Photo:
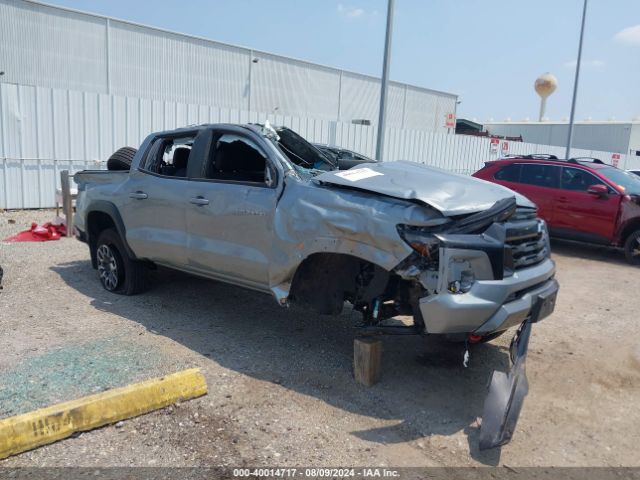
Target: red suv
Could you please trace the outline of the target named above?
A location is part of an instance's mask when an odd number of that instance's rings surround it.
[[[550,155],[528,155],[486,162],[485,167],[472,175],[478,178],[500,184],[522,194],[538,205],[540,217],[546,221],[552,236],[593,243],[623,247],[628,261],[633,264],[640,265],[640,177],[606,164],[597,159],[585,158],[562,160]]]

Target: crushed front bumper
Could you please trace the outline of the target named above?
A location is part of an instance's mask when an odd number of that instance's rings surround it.
[[[552,278],[555,274],[555,263],[549,257],[539,264],[516,271],[513,275],[499,280],[477,280],[468,293],[456,294],[446,291],[420,299],[419,306],[425,324],[426,334],[445,334],[472,333],[478,335],[487,335],[493,332],[502,331],[522,323],[529,314],[537,299],[541,295],[558,290],[558,283]]]
[[[510,353],[513,366],[508,373],[494,371],[491,380],[488,393],[485,399],[480,432],[480,450],[487,449],[503,445],[509,442],[513,435],[525,397],[528,392],[528,383],[525,366],[532,324],[551,314],[555,306],[557,290],[549,289],[537,295],[529,316],[521,325],[511,343]]]

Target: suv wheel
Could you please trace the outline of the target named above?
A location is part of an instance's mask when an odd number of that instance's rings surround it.
[[[627,261],[633,265],[640,265],[640,230],[636,230],[630,235],[625,242],[624,246],[624,250]]]
[[[96,248],[97,270],[98,269],[100,281],[105,289],[111,292],[126,295],[132,295],[138,293],[143,290],[145,278],[145,265],[128,257],[122,241],[118,233],[112,229],[106,229],[100,233],[97,243]]]

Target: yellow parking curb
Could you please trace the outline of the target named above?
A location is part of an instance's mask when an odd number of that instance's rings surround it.
[[[0,420],[0,459],[66,438],[75,432],[89,430],[125,419],[137,416],[172,404],[180,401],[198,397],[207,394],[206,381],[198,369],[189,369],[177,373],[114,389]]]

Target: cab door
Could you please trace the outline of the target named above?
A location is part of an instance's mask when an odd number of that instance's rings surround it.
[[[607,244],[611,242],[615,231],[617,216],[622,196],[609,186],[609,194],[601,196],[588,193],[588,188],[593,185],[606,184],[603,180],[586,170],[573,167],[562,167],[561,185],[555,196],[556,204],[553,225],[556,229],[557,235],[578,240]]]
[[[160,264],[182,268],[187,264],[187,239],[185,214],[188,204],[187,187],[189,183],[187,172],[188,167],[196,161],[192,149],[198,142],[198,131],[176,133],[156,138],[138,169],[131,170],[128,181],[123,186],[123,191],[119,193],[125,202],[120,209],[125,227],[127,241],[137,257],[151,260]]]
[[[244,130],[228,127],[214,130],[210,150],[199,175],[190,182],[186,220],[189,237],[188,246],[188,267],[192,271],[253,288],[267,291],[269,283],[269,264],[272,253],[274,214],[278,197],[278,186],[281,176],[275,162],[270,159],[269,149],[261,143],[261,139]]]

